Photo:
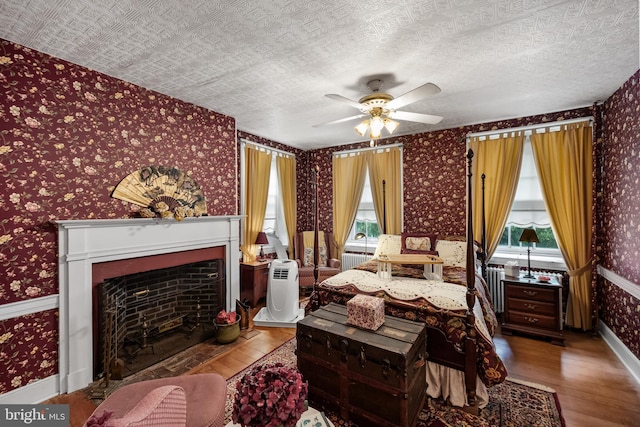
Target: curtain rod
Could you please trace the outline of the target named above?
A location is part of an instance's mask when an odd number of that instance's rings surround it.
[[[495,130],[471,133],[467,134],[466,137],[468,139],[472,137],[489,136],[504,133],[530,130],[531,131],[542,128],[552,127],[557,126],[561,126],[567,124],[576,123],[586,121],[590,121],[590,124],[593,123],[593,116],[588,116],[581,118],[564,120],[560,121],[540,123],[540,124],[524,126],[512,128],[507,128]]]
[[[282,155],[295,157],[295,154],[279,149],[271,147],[242,138],[241,141],[242,144],[246,144],[254,146],[260,148],[260,149],[269,150]]]
[[[402,148],[403,147],[402,143],[396,143],[392,144],[373,147],[360,148],[335,152],[333,154],[334,156],[347,154],[356,153],[367,151],[378,150],[382,150],[388,148],[394,147],[398,147]]]

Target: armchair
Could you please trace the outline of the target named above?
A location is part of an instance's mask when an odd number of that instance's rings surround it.
[[[98,406],[82,427],[96,427],[100,426],[123,427],[129,426],[170,427],[182,426],[191,427],[224,427],[226,392],[226,381],[221,375],[214,373],[207,373],[154,379],[141,381],[123,386],[114,392]]]
[[[314,283],[314,258],[313,249],[314,231],[295,232],[294,243],[294,256],[298,266],[299,286],[304,293],[308,293],[312,290]],[[319,253],[318,280],[320,282],[340,272],[341,270],[341,262],[335,258],[337,251],[333,237],[333,233],[327,232],[319,231],[318,239]]]

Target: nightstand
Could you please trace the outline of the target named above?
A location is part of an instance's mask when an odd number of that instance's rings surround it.
[[[248,301],[251,307],[256,307],[258,302],[262,298],[266,298],[269,272],[270,262],[252,261],[254,262],[241,262],[240,267],[240,278],[241,284],[240,297],[243,302]]]
[[[502,327],[502,333],[509,336],[515,331],[550,338],[552,343],[558,345],[564,345],[564,336],[562,330],[563,319],[562,314],[562,287],[554,277],[550,282],[541,282],[536,279],[518,278],[508,278],[503,279],[504,299],[504,309]]]

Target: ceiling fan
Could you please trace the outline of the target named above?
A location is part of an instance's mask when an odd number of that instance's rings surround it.
[[[396,98],[386,93],[379,92],[384,82],[380,79],[373,79],[366,84],[374,92],[363,97],[357,102],[337,94],[326,94],[325,96],[334,100],[345,103],[360,110],[361,114],[348,117],[315,125],[312,127],[319,127],[336,124],[358,119],[366,118],[354,128],[360,136],[364,136],[369,130],[369,136],[372,142],[380,137],[384,127],[391,135],[400,124],[394,120],[417,122],[429,124],[438,124],[444,117],[433,115],[402,111],[398,111],[399,108],[440,92],[440,88],[432,83],[427,83],[412,90]]]

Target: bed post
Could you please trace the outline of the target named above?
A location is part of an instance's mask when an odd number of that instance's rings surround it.
[[[467,285],[466,300],[467,304],[466,321],[467,336],[465,340],[465,382],[467,397],[469,408],[473,413],[477,414],[476,388],[477,374],[477,370],[476,359],[477,349],[474,308],[476,300],[475,291],[475,268],[474,253],[475,253],[474,244],[472,206],[472,161],[474,154],[470,148],[467,153],[468,178],[467,185],[467,232],[466,279]]]
[[[382,179],[382,186],[383,206],[383,211],[382,230],[382,234],[386,234],[386,181]]]
[[[320,306],[320,297],[317,290],[319,275],[318,262],[319,264],[319,226],[318,211],[319,213],[318,204],[318,184],[319,166],[316,165],[313,169],[313,178],[312,182],[313,192],[314,218],[313,222],[314,242],[313,241],[314,249],[314,266],[313,273],[314,281],[311,294],[309,298],[309,302],[305,307],[305,314],[317,310]]]
[[[484,173],[481,175],[482,207],[481,205],[482,211],[482,228],[481,247],[482,253],[481,274],[486,283],[488,281],[487,272],[488,259],[487,254],[486,235],[486,231],[485,192],[485,182],[486,176]]]
[[[313,246],[314,254],[314,267],[313,272],[314,280],[313,291],[315,291],[318,284],[319,272],[319,240],[318,233],[319,235],[318,202],[318,182],[319,166],[314,167],[314,179],[313,183],[314,189],[314,211],[315,209],[314,218],[314,248]]]

